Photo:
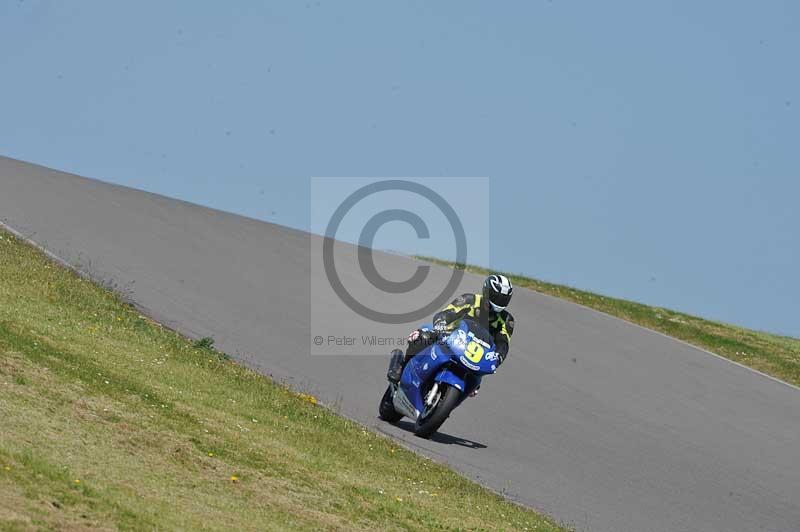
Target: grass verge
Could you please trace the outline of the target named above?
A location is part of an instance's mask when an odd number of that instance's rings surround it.
[[[0,230],[0,530],[57,529],[227,529],[231,530],[308,529],[501,529],[562,530],[552,521],[502,499],[442,466],[422,458],[318,405],[312,396],[298,394],[232,362],[214,350],[211,339],[192,342],[146,318],[111,293],[46,259],[40,252]]]
[[[667,309],[600,295],[586,291],[512,274],[504,273],[514,284],[579,304],[668,335],[705,349],[794,385],[800,386],[800,340],[793,338],[755,331],[719,322],[712,321]],[[481,267],[460,265],[429,257],[416,257],[421,260],[488,276],[491,271]]]

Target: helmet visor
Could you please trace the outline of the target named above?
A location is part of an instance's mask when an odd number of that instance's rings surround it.
[[[494,305],[492,306],[500,307],[501,310],[506,307],[507,307],[510,302],[511,298],[511,294],[493,293],[490,296],[489,301]]]

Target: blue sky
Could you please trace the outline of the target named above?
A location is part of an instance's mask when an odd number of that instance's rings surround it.
[[[310,176],[489,176],[493,193],[484,200],[491,216],[491,266],[616,296],[648,302],[751,327],[799,336],[800,266],[800,145],[800,5],[793,2],[387,2],[70,2],[11,0],[0,3],[0,154],[177,197],[299,228],[309,228]]]

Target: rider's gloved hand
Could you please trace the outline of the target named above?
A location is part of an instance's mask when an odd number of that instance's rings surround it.
[[[446,321],[441,320],[434,323],[433,326],[435,341],[443,343],[447,337],[449,333],[448,329],[448,325]]]
[[[447,325],[446,321],[442,320],[439,321],[433,324],[433,330],[439,335],[441,335],[447,332]]]

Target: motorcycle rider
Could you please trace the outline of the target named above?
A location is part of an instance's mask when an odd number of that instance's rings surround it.
[[[423,328],[413,331],[408,338],[408,346],[404,355],[400,349],[393,351],[387,378],[392,382],[399,382],[404,368],[408,361],[441,336],[451,331],[451,325],[462,318],[469,317],[475,319],[492,334],[495,342],[495,351],[499,357],[499,363],[502,364],[507,356],[510,348],[510,340],[514,327],[514,319],[506,309],[510,302],[513,290],[510,280],[505,275],[493,274],[487,277],[483,285],[482,293],[469,293],[459,296],[433,317],[433,330]]]

